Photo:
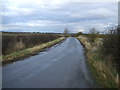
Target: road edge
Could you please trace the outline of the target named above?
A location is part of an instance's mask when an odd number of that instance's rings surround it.
[[[53,46],[56,44],[57,44],[65,40],[67,38],[65,37],[61,37],[52,41],[48,42],[35,46],[34,47],[25,49],[20,51],[14,52],[10,54],[0,57],[1,59],[2,57],[1,61],[2,59],[2,66],[6,65],[7,64],[15,62],[29,57],[35,55],[36,55],[40,52],[44,51],[44,50]]]

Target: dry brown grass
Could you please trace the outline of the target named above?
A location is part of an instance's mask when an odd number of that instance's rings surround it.
[[[31,48],[29,48],[15,52],[12,53],[7,55],[3,55],[1,60],[2,60],[3,63],[10,62],[12,62],[22,57],[33,55],[39,52],[45,48],[47,48],[65,39],[65,37],[61,37],[59,38],[54,40],[46,43],[35,46]]]
[[[115,68],[112,67],[112,62],[107,63],[106,61],[105,63],[105,59],[111,59],[111,57],[106,57],[106,58],[101,56],[99,49],[102,43],[102,41],[101,43],[102,39],[98,39],[93,43],[92,44],[86,36],[80,36],[78,37],[77,37],[85,47],[86,51],[86,53],[88,60],[89,64],[91,64],[91,66],[95,69],[94,72],[95,70],[94,74],[97,80],[101,85],[101,86],[111,88],[115,88],[120,86],[118,74]]]
[[[34,46],[38,45],[51,41],[60,37],[61,37],[60,34],[54,34],[50,33],[52,34],[44,33],[2,33],[2,54],[5,55],[9,54],[13,52],[21,50],[26,48],[30,48]]]

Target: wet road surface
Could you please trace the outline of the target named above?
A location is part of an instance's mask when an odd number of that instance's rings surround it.
[[[64,42],[63,41],[60,45],[54,46],[46,51],[42,52],[41,52],[37,55],[31,57],[24,60],[13,63],[7,65],[2,68],[3,72],[3,88],[91,88],[96,87],[95,83],[91,75],[87,66],[84,54],[84,50],[82,46],[78,40],[74,38],[70,37],[71,38],[67,38]]]

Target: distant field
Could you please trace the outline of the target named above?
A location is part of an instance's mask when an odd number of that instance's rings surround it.
[[[43,43],[51,41],[60,37],[61,37],[61,34],[44,33],[9,33],[3,32],[2,35],[2,53],[3,55],[10,54],[10,53],[18,51],[23,49],[32,47]]]

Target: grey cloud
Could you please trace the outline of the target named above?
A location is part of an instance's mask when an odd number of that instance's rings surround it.
[[[50,6],[49,5],[43,6],[39,6],[34,4],[32,5],[28,4],[24,5],[24,4],[19,7],[11,9],[6,9],[7,7],[7,5],[3,6],[5,7],[3,10],[3,22],[1,23],[5,24],[6,28],[5,30],[24,31],[33,31],[37,30],[35,31],[55,32],[62,32],[65,27],[69,28],[72,32],[77,31],[76,29],[80,30],[84,28],[84,32],[87,32],[90,27],[98,26],[99,28],[101,25],[101,29],[105,28],[106,25],[107,27],[109,22],[110,23],[117,24],[117,3],[110,2],[108,3],[102,3],[94,2],[90,3],[84,2],[79,2],[75,3],[73,2],[71,3],[67,2],[69,3],[64,3],[57,6],[58,5]],[[28,26],[24,23],[27,23],[33,21],[38,21],[36,20],[41,20],[45,21],[54,22],[54,24],[52,23],[47,24],[43,26],[36,26],[32,27]],[[14,28],[14,27],[9,24],[13,23],[23,23],[26,25],[23,26],[17,25],[18,28]],[[10,12],[14,12],[13,13],[13,15],[10,15]],[[9,14],[5,16],[5,12]],[[40,24],[43,22],[37,22]],[[59,24],[55,23],[58,22],[59,22]],[[74,24],[69,24],[69,23],[73,23]],[[16,14],[14,14],[15,11]],[[13,29],[11,28],[13,27]],[[53,26],[50,26],[51,25]]]

